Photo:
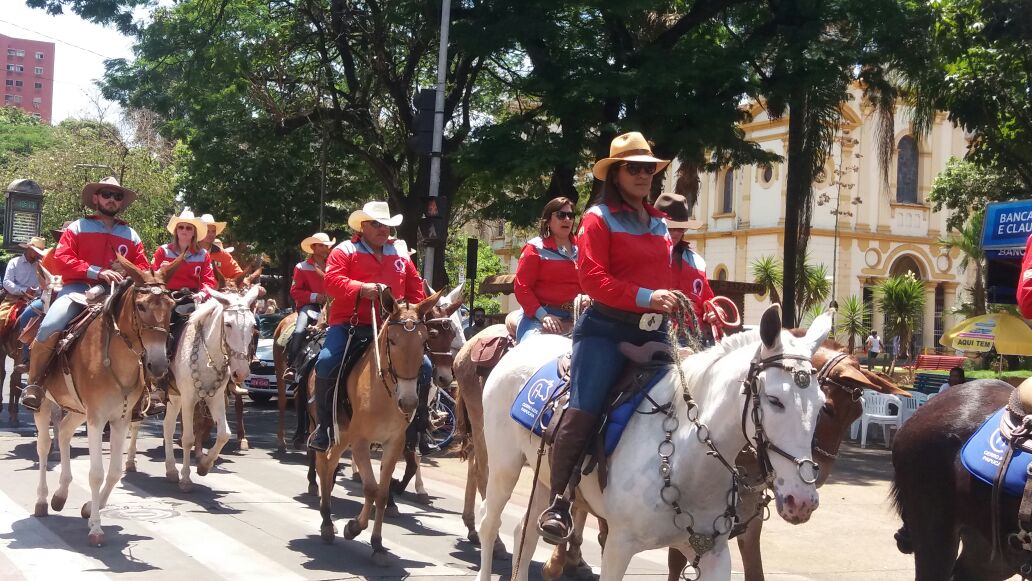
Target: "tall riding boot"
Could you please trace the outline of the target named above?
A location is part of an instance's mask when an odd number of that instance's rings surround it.
[[[562,544],[568,541],[573,531],[573,527],[569,501],[566,494],[574,472],[579,467],[585,451],[595,432],[597,420],[595,415],[571,407],[566,410],[556,431],[550,454],[550,475],[552,504],[542,513],[538,520],[539,531],[546,542],[555,545]]]
[[[315,396],[318,424],[309,439],[308,444],[309,448],[319,451],[326,451],[332,443],[333,423],[333,399],[332,395],[336,378],[336,374],[329,378],[316,377],[315,384]]]
[[[30,348],[30,357],[28,383],[22,394],[21,401],[22,405],[33,411],[38,411],[45,396],[45,391],[41,385],[44,374],[51,361],[60,337],[60,333],[54,333],[45,341],[34,340]]]
[[[305,335],[304,333],[293,333],[288,341],[285,352],[287,363],[287,368],[284,374],[284,382],[289,385],[297,382],[297,376],[296,369],[300,348],[303,342]]]

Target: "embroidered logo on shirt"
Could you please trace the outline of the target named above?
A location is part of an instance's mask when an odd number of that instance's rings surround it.
[[[399,273],[405,273],[405,262],[403,258],[397,258],[394,263],[395,270]]]
[[[1022,277],[1027,280],[1032,278],[1032,268],[1025,270]]]
[[[118,246],[117,251],[120,255],[125,256],[128,254],[128,246],[124,244]]]

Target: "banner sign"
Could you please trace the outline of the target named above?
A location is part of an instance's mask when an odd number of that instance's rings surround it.
[[[1014,202],[992,203],[987,205],[982,237],[982,248],[987,249],[1024,248],[1027,240],[1032,233],[1032,199]]]

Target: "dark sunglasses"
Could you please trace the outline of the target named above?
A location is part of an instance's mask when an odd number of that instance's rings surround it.
[[[370,226],[376,229],[387,228],[389,228],[389,226],[377,221],[369,221]]]
[[[576,215],[573,211],[555,211],[552,215],[561,220],[571,220],[575,219]]]
[[[191,225],[187,224],[178,224],[176,228],[178,230],[191,230],[191,231],[195,228]]]
[[[117,201],[122,201],[124,197],[123,193],[119,191],[104,190],[97,193],[103,198],[106,199],[114,199]]]
[[[643,171],[647,175],[651,175],[655,173],[657,166],[657,164],[653,162],[626,162],[621,165],[623,166],[631,176],[636,176]]]

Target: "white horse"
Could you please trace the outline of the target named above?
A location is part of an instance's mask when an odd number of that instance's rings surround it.
[[[782,330],[779,305],[765,311],[759,330],[728,336],[718,345],[689,357],[654,386],[650,396],[657,402],[670,404],[669,413],[634,414],[609,462],[607,487],[603,493],[594,473],[581,479],[577,492],[593,513],[613,524],[604,548],[601,580],[621,580],[634,553],[671,546],[682,550],[702,580],[730,579],[731,562],[727,544],[733,506],[728,506],[733,480],[730,472],[712,452],[731,464],[747,442],[756,445],[772,471],[766,475],[775,492],[778,512],[791,523],[804,523],[817,506],[816,473],[810,454],[812,437],[823,400],[810,359],[832,328],[829,315],[820,316],[801,340]],[[543,364],[570,349],[570,340],[556,335],[544,335],[521,343],[502,360],[488,378],[483,395],[489,478],[479,533],[482,547],[493,547],[501,521],[501,514],[525,464],[536,456],[540,439],[510,418],[510,407],[521,387]],[[525,580],[538,535],[536,519],[548,503],[548,462],[544,462],[529,511],[530,523],[526,533],[517,525],[513,562],[518,564],[513,578]],[[493,551],[481,550],[480,580],[491,578]],[[664,487],[661,453],[667,453],[670,486]],[[654,411],[647,398],[639,407],[639,412]],[[750,419],[743,426],[743,411],[747,405]],[[678,503],[682,513],[677,515],[670,503]],[[519,542],[524,533],[526,548]]]
[[[163,427],[167,481],[176,482],[184,492],[191,490],[190,469],[194,439],[194,407],[202,400],[206,403],[217,428],[216,443],[198,462],[197,473],[204,477],[214,465],[220,452],[231,436],[227,418],[225,391],[230,380],[241,385],[250,372],[250,346],[256,322],[251,308],[261,289],[258,285],[252,287],[243,295],[208,290],[213,299],[200,305],[190,316],[171,362],[171,371],[178,394],[170,390]],[[176,420],[183,409],[181,444],[184,452],[181,472],[177,472],[173,448]],[[135,452],[138,426],[134,425],[131,452]],[[132,455],[129,460],[135,465]]]

